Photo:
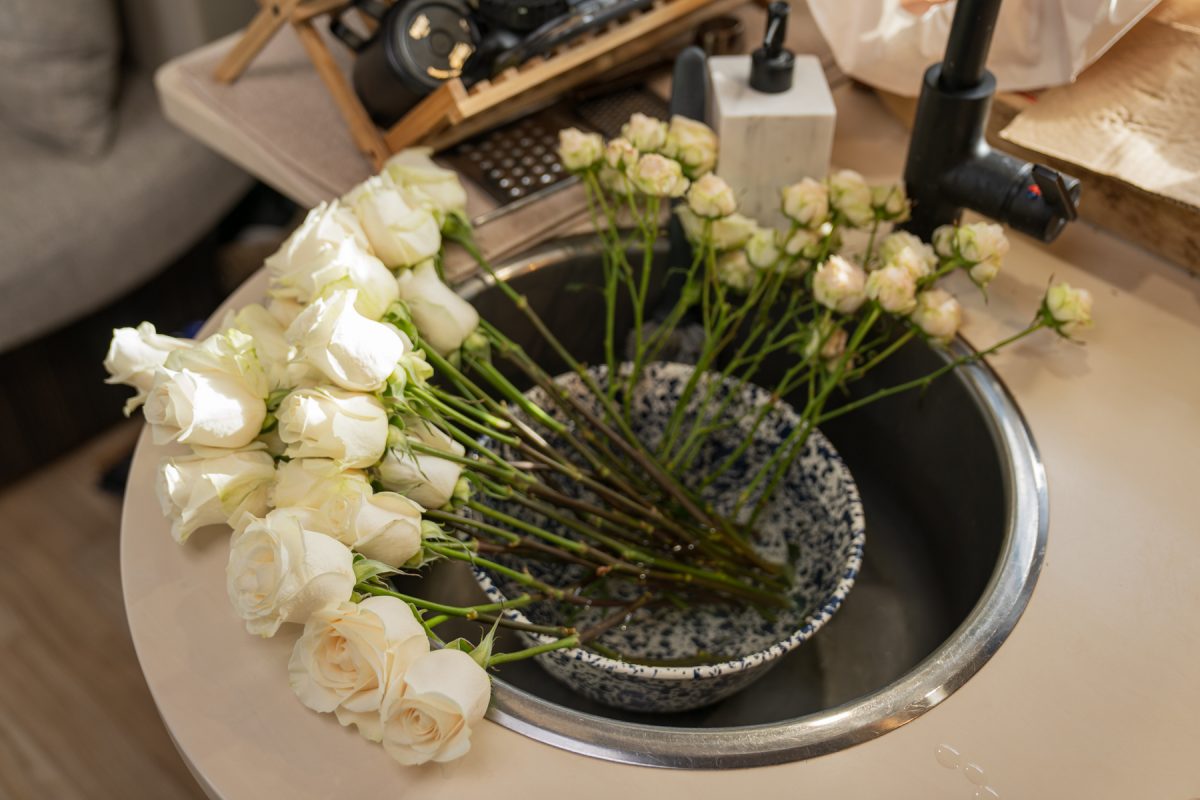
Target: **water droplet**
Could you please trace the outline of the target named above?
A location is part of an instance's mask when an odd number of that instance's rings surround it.
[[[977,786],[985,786],[986,780],[983,769],[979,765],[972,763],[967,763],[963,768],[964,774],[969,781]]]
[[[995,790],[988,786],[984,786],[976,790],[973,795],[973,800],[997,800],[1000,796]]]
[[[949,769],[957,769],[960,765],[960,753],[954,748],[948,745],[943,744],[938,746],[935,750],[935,758],[940,765]]]

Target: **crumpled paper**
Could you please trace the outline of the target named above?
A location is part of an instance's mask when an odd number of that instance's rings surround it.
[[[1160,1],[1156,0],[1005,0],[1001,6],[987,64],[1002,91],[1026,91],[1069,83]],[[929,65],[942,59],[956,3],[933,0],[808,0],[815,21],[829,44],[839,68],[852,77],[877,88],[911,98],[919,93],[922,76]]]

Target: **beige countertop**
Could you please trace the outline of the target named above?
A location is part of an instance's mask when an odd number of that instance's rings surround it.
[[[1200,282],[1165,262],[1078,223],[1048,248],[1018,236],[987,304],[961,286],[969,317],[964,335],[980,347],[1024,326],[1051,276],[1092,290],[1098,322],[1081,347],[1041,335],[991,360],[1026,415],[1041,451],[1049,478],[1051,519],[1046,563],[1031,602],[1008,642],[964,687],[917,720],[870,742],[809,761],[750,770],[706,772],[657,770],[598,761],[540,744],[489,722],[477,731],[471,756],[453,764],[404,769],[330,717],[306,711],[287,687],[286,664],[296,632],[288,629],[269,641],[248,636],[228,606],[224,588],[225,534],[207,530],[181,548],[172,541],[153,494],[153,471],[166,450],[142,438],[131,471],[122,527],[122,571],[131,631],[149,687],[181,752],[212,796],[231,800],[386,796],[436,798],[596,798],[777,796],[863,800],[966,800],[973,797],[1191,800],[1200,797],[1200,674],[1200,495],[1195,466],[1200,447]],[[867,94],[844,88],[836,94],[840,116],[834,160],[879,179],[899,174],[905,133]],[[981,786],[937,763],[935,749],[948,744],[981,769]],[[235,305],[255,300],[265,285],[260,273],[230,300]]]

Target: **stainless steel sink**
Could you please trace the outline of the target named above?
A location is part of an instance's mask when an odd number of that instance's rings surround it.
[[[530,662],[505,665],[496,676],[491,720],[557,747],[614,761],[677,768],[736,768],[792,761],[824,754],[880,736],[930,710],[974,675],[1006,639],[1028,602],[1043,558],[1048,515],[1045,476],[1031,435],[1014,403],[990,368],[975,364],[938,381],[925,392],[904,394],[834,421],[823,428],[848,463],[862,493],[869,531],[864,568],[844,607],[819,635],[742,693],[711,707],[675,715],[641,715],[603,707],[572,693]],[[522,291],[577,357],[595,363],[602,360],[603,304],[595,289],[602,273],[594,238],[581,237],[557,241],[499,265],[499,275]],[[460,288],[488,318],[553,368],[554,361],[507,299],[481,279]],[[931,371],[945,357],[913,344],[855,390],[862,393]],[[466,571],[445,567],[423,581],[422,588],[454,603],[482,597]],[[960,341],[953,352],[968,352]]]

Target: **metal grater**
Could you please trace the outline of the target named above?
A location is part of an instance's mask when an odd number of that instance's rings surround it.
[[[642,88],[622,90],[600,97],[573,104],[561,103],[469,140],[446,151],[441,157],[451,166],[474,181],[503,207],[541,193],[570,179],[557,158],[558,131],[571,126],[595,130],[609,137],[618,135],[621,125],[636,111],[662,118],[666,117],[666,104]]]

